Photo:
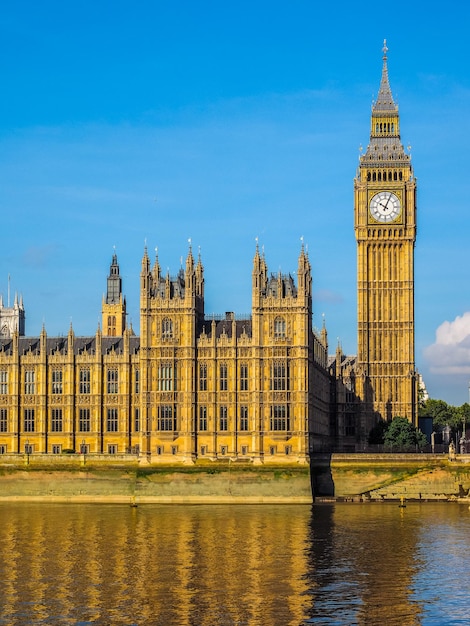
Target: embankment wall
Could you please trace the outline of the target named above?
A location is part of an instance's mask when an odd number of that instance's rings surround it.
[[[145,503],[296,503],[308,504],[315,500],[334,499],[360,501],[407,500],[462,500],[470,498],[470,456],[457,455],[453,460],[443,455],[407,454],[393,455],[341,454],[317,455],[312,458],[311,467],[295,465],[270,466],[220,462],[167,466],[143,463],[130,455],[111,459],[107,456],[93,458],[80,455],[63,455],[52,458],[48,455],[12,456],[2,458],[0,464],[0,501],[101,502]]]
[[[70,458],[63,456],[56,461],[45,458],[13,459],[8,463],[0,464],[0,501],[101,502],[132,503],[312,503],[309,466],[285,466],[273,467],[229,464],[181,466],[141,465],[135,460],[121,459],[85,459],[78,455]]]
[[[417,500],[443,500],[456,499],[469,496],[470,484],[470,455],[457,455],[451,459],[445,455],[411,454],[375,455],[359,454],[334,454],[330,455],[317,455],[312,460],[312,481],[315,497],[332,497],[344,499],[371,500],[393,500],[403,498]]]

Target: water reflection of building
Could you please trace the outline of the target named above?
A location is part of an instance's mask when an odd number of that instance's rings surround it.
[[[0,507],[0,522],[2,598],[0,621],[10,623],[191,624],[203,626],[218,624],[300,624],[305,614],[307,583],[305,579],[306,563],[304,544],[308,522],[308,509],[297,506],[226,506],[170,507],[140,506],[136,509],[122,506],[28,505]]]

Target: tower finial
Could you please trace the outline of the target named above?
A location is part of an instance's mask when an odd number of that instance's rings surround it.
[[[383,60],[385,61],[387,60],[387,56],[388,48],[386,43],[386,39],[384,39],[382,51],[383,51]]]

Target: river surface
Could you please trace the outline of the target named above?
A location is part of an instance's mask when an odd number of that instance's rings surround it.
[[[393,504],[237,505],[180,506],[140,505],[136,508],[122,505],[42,504],[0,504],[0,624],[95,625],[226,626],[230,625],[281,626],[315,624],[428,625],[470,624],[470,511],[468,505],[448,503],[407,504],[405,509]]]

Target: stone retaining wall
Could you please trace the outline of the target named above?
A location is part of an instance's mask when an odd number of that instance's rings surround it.
[[[14,463],[0,465],[0,501],[75,501],[84,502],[173,503],[300,503],[307,504],[312,502],[309,467],[281,467],[238,466],[227,464],[216,467],[207,465],[176,468],[172,466],[140,466],[135,460],[121,465],[108,457],[104,460],[79,459],[75,458],[48,465],[43,459],[37,462],[33,458]]]
[[[469,495],[470,485],[470,455],[458,455],[451,459],[444,455],[413,454],[379,455],[355,454],[334,454],[332,455],[316,455],[312,462],[312,479],[315,496],[322,496],[349,499],[393,500],[403,498],[421,500],[446,500],[460,498]]]
[[[451,500],[468,498],[470,493],[470,456],[457,455],[453,460],[443,455],[410,454],[396,455],[336,454],[332,455],[314,455],[310,469],[306,466],[290,465],[275,466],[217,462],[175,467],[141,463],[137,457],[129,455],[122,457],[71,455],[58,455],[54,459],[49,455],[11,455],[0,460],[0,501],[36,501],[119,502],[140,503],[149,502],[172,503],[309,503],[313,502],[312,487],[316,499],[327,498],[358,501],[377,500]]]

